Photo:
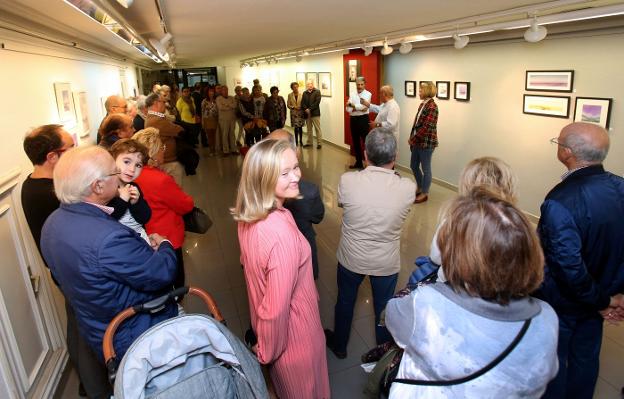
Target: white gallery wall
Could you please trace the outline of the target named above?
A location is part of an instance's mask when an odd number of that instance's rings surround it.
[[[324,139],[344,148],[349,148],[344,143],[344,95],[343,62],[342,52],[335,52],[322,55],[304,58],[301,62],[297,62],[293,59],[283,60],[276,64],[268,64],[262,63],[256,67],[248,67],[241,69],[237,63],[226,68],[226,82],[232,95],[235,81],[239,80],[243,86],[251,89],[253,79],[258,78],[263,87],[263,91],[268,94],[271,86],[275,85],[279,87],[280,94],[286,100],[290,91],[290,84],[296,80],[296,72],[330,72],[332,81],[332,97],[322,97],[320,106],[321,114],[321,128]],[[288,112],[286,124],[290,126],[290,112]],[[306,140],[306,131],[304,127],[304,140]],[[300,88],[301,93],[306,88]]]
[[[509,163],[519,177],[519,206],[527,212],[539,216],[539,206],[549,189],[559,182],[565,167],[556,160],[556,146],[549,143],[549,139],[558,135],[561,128],[572,121],[576,96],[613,98],[610,128],[611,148],[606,163],[607,169],[621,176],[624,171],[624,159],[621,155],[624,151],[624,108],[624,75],[621,70],[624,63],[624,33],[547,39],[539,43],[527,43],[523,41],[480,44],[471,43],[461,51],[450,47],[413,50],[408,56],[395,53],[385,58],[385,81],[395,87],[395,97],[401,108],[401,136],[399,164],[409,166],[409,148],[405,145],[420,101],[417,97],[404,97],[404,81],[451,81],[450,100],[436,100],[439,108],[438,134],[440,143],[433,155],[433,177],[456,186],[461,168],[471,159],[482,156],[497,156]],[[523,94],[541,94],[525,91],[525,70],[574,70],[574,93],[541,93],[547,95],[571,96],[570,119],[564,119],[523,114]],[[460,102],[453,99],[452,84],[456,81],[471,81],[470,102]]]

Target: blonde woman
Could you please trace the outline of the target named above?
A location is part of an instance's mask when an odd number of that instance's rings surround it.
[[[231,211],[238,224],[238,234],[248,294],[252,328],[257,336],[257,343],[253,349],[261,363],[269,365],[270,375],[279,398],[316,399],[330,397],[324,334],[321,324],[318,306],[318,294],[312,277],[312,260],[310,247],[304,236],[300,233],[292,216],[283,206],[285,200],[299,197],[299,182],[301,175],[295,149],[287,140],[266,140],[253,145],[245,158],[235,206]]]
[[[152,211],[152,216],[145,226],[148,234],[157,233],[167,238],[175,249],[178,263],[178,271],[174,286],[179,287],[184,286],[185,279],[182,247],[184,239],[184,222],[182,216],[192,210],[194,206],[194,201],[192,197],[184,192],[171,176],[159,169],[164,160],[165,145],[161,141],[157,128],[146,128],[136,133],[132,138],[147,148],[149,156],[148,164],[143,166],[142,173],[136,178],[135,182],[141,189],[144,197]]]
[[[411,153],[410,166],[414,174],[417,185],[416,197],[414,203],[421,203],[427,201],[432,178],[431,163],[433,153],[438,144],[437,132],[438,108],[434,100],[437,90],[433,82],[422,82],[419,88],[419,96],[422,101],[419,106],[408,142],[410,146]]]
[[[515,174],[509,165],[500,159],[495,157],[480,157],[472,160],[465,166],[461,173],[458,186],[458,192],[460,196],[467,196],[473,188],[477,186],[484,186],[490,191],[495,193],[503,199],[513,204],[517,203],[517,179]],[[441,265],[441,255],[437,244],[439,225],[431,244],[429,256],[432,262],[437,265]],[[441,267],[438,272],[438,281],[445,281],[445,277]],[[445,218],[443,209],[441,219]]]

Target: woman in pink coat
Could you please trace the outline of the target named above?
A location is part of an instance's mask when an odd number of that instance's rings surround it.
[[[271,378],[280,399],[308,399],[330,398],[330,393],[324,335],[318,310],[318,293],[313,280],[311,250],[306,238],[300,233],[290,212],[283,207],[284,200],[299,197],[298,183],[301,175],[295,150],[288,141],[265,140],[253,146],[245,158],[235,206],[231,211],[238,224],[238,234],[248,293],[251,322],[258,339],[257,345],[253,349],[261,363],[269,365]]]

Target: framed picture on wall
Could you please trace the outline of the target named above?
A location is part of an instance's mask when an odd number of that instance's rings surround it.
[[[299,86],[301,91],[305,90],[306,83],[305,72],[297,72],[296,75],[296,80],[295,80]]]
[[[543,116],[563,118],[569,118],[569,113],[570,97],[564,96],[542,96],[525,94],[523,104],[523,113]]]
[[[319,82],[319,87],[318,87],[321,93],[321,96],[327,97],[331,97],[332,95],[331,78],[331,73],[329,72],[319,72],[318,75]]]
[[[563,92],[572,92],[573,88],[574,70],[561,70],[559,71],[526,71],[525,86],[525,90],[530,91],[540,91]]]
[[[574,117],[574,122],[582,122],[593,123],[601,126],[607,130],[609,127],[612,99],[608,98],[580,97],[576,97]]]
[[[437,98],[439,99],[443,99],[448,100],[450,97],[449,91],[450,83],[449,81],[437,81],[436,84],[437,94]]]
[[[361,76],[361,68],[360,61],[358,60],[348,60],[347,65],[347,71],[346,69],[347,82],[355,82],[357,78],[357,77]]]
[[[455,82],[454,85],[454,99],[458,101],[469,101],[470,99],[470,82]]]
[[[73,92],[74,100],[75,105],[76,103],[76,116],[78,128],[77,132],[78,132],[79,137],[84,137],[89,135],[90,131],[90,123],[89,118],[87,97],[87,93],[83,91],[83,92]]]
[[[415,97],[416,95],[416,81],[405,81],[405,96],[410,97]]]
[[[75,107],[74,102],[72,96],[71,87],[70,83],[62,83],[54,83],[54,88],[57,108],[59,119],[62,125],[72,126],[76,123],[75,115]]]
[[[306,83],[311,80],[312,81],[314,82],[314,87],[317,88],[318,88],[318,73],[316,72],[306,72]],[[304,84],[304,91],[306,86]]]

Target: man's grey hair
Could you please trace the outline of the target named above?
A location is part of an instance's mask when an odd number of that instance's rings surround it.
[[[602,148],[598,147],[586,135],[570,133],[562,139],[562,144],[569,148],[577,161],[592,164],[602,163],[608,154],[609,148],[609,144]]]
[[[150,108],[159,100],[160,100],[160,95],[156,93],[152,93],[145,98],[145,107],[149,109]]]
[[[146,110],[146,100],[147,96],[143,95],[139,95],[137,98],[136,103],[137,109],[142,110]]]
[[[362,81],[360,82],[366,83],[366,81],[364,77],[362,76],[360,76],[356,78],[356,82]]]
[[[392,86],[388,85],[385,85],[380,88],[380,92],[384,92],[388,97],[394,97],[394,91]]]
[[[381,129],[377,128],[372,130],[367,136],[365,142],[365,146],[368,162],[374,166],[382,166],[395,161],[397,152],[397,142],[394,135]]]
[[[71,204],[81,202],[92,193],[91,184],[96,180],[106,178],[111,171],[111,165],[114,165],[114,160],[107,150],[100,146],[89,146],[75,148],[65,152],[58,162],[54,169],[53,175],[54,189],[57,197],[62,204]]]

